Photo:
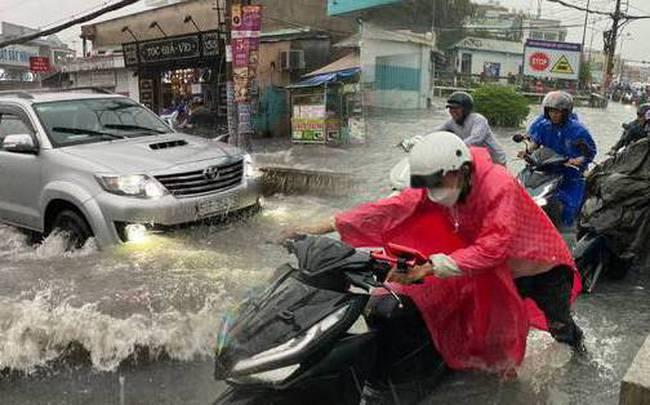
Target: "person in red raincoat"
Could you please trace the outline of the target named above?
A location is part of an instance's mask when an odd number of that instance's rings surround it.
[[[487,150],[482,148],[469,148],[456,136],[447,132],[438,132],[429,135],[415,145],[409,156],[411,188],[394,197],[363,205],[337,215],[333,219],[304,230],[316,234],[338,231],[343,241],[353,246],[386,246],[390,241],[416,248],[431,257],[429,263],[415,267],[405,274],[391,272],[389,280],[398,283],[397,291],[411,300],[420,312],[432,340],[448,366],[455,369],[494,369],[503,371],[519,365],[523,358],[527,333],[530,326],[550,331],[555,339],[582,350],[582,332],[572,318],[569,307],[581,289],[580,279],[569,251],[561,236],[548,218],[504,167],[493,163]]]

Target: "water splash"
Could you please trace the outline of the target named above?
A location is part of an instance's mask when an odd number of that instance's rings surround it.
[[[16,260],[38,260],[62,257],[71,258],[88,256],[97,252],[98,250],[95,239],[91,238],[86,242],[82,248],[74,251],[66,251],[66,241],[64,236],[59,233],[52,233],[39,243],[32,243],[30,235],[26,232],[10,226],[0,225],[0,258]]]
[[[186,361],[199,357],[212,355],[217,332],[221,308],[231,301],[223,294],[213,294],[205,298],[203,308],[193,313],[180,311],[170,308],[159,313],[135,314],[123,319],[112,317],[99,311],[96,303],[75,307],[70,303],[72,296],[61,299],[57,290],[50,288],[39,292],[33,299],[14,300],[0,297],[0,368],[30,372],[42,367],[46,367],[63,356],[71,344],[78,344],[88,352],[93,368],[103,371],[112,371],[135,353],[138,348],[148,348],[150,353],[164,353],[173,359]]]

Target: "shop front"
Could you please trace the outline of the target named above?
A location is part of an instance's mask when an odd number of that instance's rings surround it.
[[[159,114],[170,109],[178,109],[187,112],[193,105],[200,104],[215,117],[226,117],[225,66],[222,35],[217,31],[196,32],[197,33],[122,44],[125,66],[135,71],[138,78],[139,101]]]
[[[306,77],[300,82],[287,86],[291,93],[291,125],[292,141],[296,143],[310,143],[334,145],[339,145],[353,143],[362,143],[364,139],[364,130],[359,80],[360,68],[352,68],[339,71],[324,73]]]

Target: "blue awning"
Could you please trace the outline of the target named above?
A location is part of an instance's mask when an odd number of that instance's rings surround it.
[[[322,74],[306,78],[299,82],[290,85],[285,88],[289,89],[302,88],[317,87],[325,84],[340,81],[352,77],[360,72],[360,68],[351,68],[353,69],[348,69],[337,72]]]

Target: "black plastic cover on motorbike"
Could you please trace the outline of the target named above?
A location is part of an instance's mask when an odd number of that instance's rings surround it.
[[[588,197],[583,208],[580,223],[581,230],[603,235],[607,238],[608,246],[618,255],[624,258],[637,257],[646,260],[650,244],[650,142],[647,138],[629,146],[614,157],[610,158],[594,169],[587,179],[588,189]]]
[[[362,266],[367,269],[369,256],[359,253],[341,242],[329,238],[308,236],[291,243],[290,249],[298,258],[300,264],[298,270],[289,265],[281,266],[270,280],[269,285],[263,292],[255,295],[241,305],[231,328],[227,333],[227,344],[223,351],[217,355],[217,378],[228,377],[230,368],[238,361],[275,347],[288,341],[302,334],[313,325],[345,305],[350,305],[352,313],[362,311],[366,298],[353,296],[344,289],[339,290],[323,288],[320,283],[332,284],[327,277],[346,285],[346,278],[343,271],[351,266]]]
[[[344,269],[349,270],[366,268],[370,259],[368,254],[363,252],[358,252],[353,248],[340,241],[325,237],[304,236],[304,237],[293,242],[290,247],[290,251],[295,254],[298,259],[300,271],[310,276],[313,276],[331,271],[335,269]]]

